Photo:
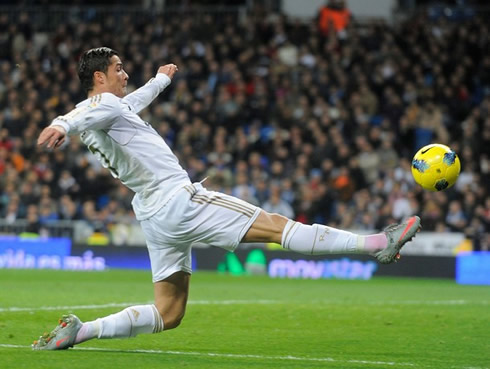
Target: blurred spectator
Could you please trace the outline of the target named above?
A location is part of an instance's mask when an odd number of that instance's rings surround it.
[[[422,211],[421,215],[424,220],[424,231],[434,231],[437,224],[443,221],[444,217],[443,213],[443,209],[437,205],[437,203],[431,199],[425,202]]]
[[[381,162],[380,155],[373,148],[372,144],[363,136],[358,136],[356,139],[356,145],[359,153],[357,158],[358,158],[360,168],[363,172],[364,176],[369,184],[374,183],[379,176],[380,171],[381,167]]]
[[[449,203],[449,208],[445,218],[446,223],[449,228],[453,231],[463,232],[467,224],[467,218],[463,210],[461,202],[458,200],[454,200]]]
[[[345,30],[345,29],[349,23],[351,15],[345,4],[345,0],[328,0],[324,6],[319,10],[318,19],[318,28],[322,35],[326,36],[329,32],[334,31],[339,32]]]
[[[41,223],[39,219],[38,208],[36,205],[31,205],[27,208],[27,212],[26,217],[28,223],[25,230],[27,233],[39,235],[41,232]]]
[[[273,184],[270,188],[270,194],[269,198],[266,202],[262,204],[262,208],[266,211],[272,213],[276,213],[284,216],[290,219],[294,219],[294,212],[291,206],[285,201],[281,197],[281,187],[277,184]]]
[[[14,223],[19,217],[20,211],[19,206],[19,202],[18,198],[13,197],[15,198],[11,198],[7,206],[7,208],[5,212],[5,220],[9,223]]]

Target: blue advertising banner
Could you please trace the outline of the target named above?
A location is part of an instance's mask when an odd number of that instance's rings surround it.
[[[6,237],[0,236],[0,268],[31,269],[52,269],[98,271],[112,268],[143,269],[147,270],[151,269],[147,248],[143,247],[81,246],[72,245],[71,240],[66,238],[36,238]]]
[[[23,238],[14,236],[10,237],[0,236],[0,268],[34,268],[63,269],[66,258],[70,256],[71,250],[71,240],[64,238]]]
[[[486,251],[479,252],[459,253],[456,258],[456,279],[457,283],[462,284],[490,285],[490,252]]]
[[[150,270],[151,268],[148,252],[146,247],[116,246],[96,246],[94,247],[80,246],[74,245],[71,254],[73,258],[85,259],[88,256],[94,260],[103,260],[105,268],[137,269],[146,270]]]

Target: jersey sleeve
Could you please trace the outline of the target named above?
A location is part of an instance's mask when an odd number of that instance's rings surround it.
[[[77,107],[66,115],[59,116],[52,121],[51,125],[55,125],[62,126],[66,131],[68,135],[72,135],[79,134],[84,131],[91,130],[100,130],[108,128],[114,123],[121,113],[120,100],[118,97],[110,93],[102,93],[91,98],[89,104]]]
[[[150,79],[145,85],[139,88],[133,92],[125,96],[122,100],[123,103],[127,103],[135,113],[138,113],[149,105],[171,82],[171,79],[167,75],[163,73],[158,73],[155,78]]]

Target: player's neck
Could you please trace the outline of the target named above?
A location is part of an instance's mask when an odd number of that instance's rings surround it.
[[[104,92],[109,92],[107,91],[102,91],[104,90],[94,88],[93,90],[92,88],[92,90],[88,92],[87,97],[87,98],[91,98],[92,97],[100,94]]]
[[[106,84],[94,84],[93,89],[88,92],[87,97],[88,98],[104,93],[112,93],[116,95],[117,97],[117,94],[113,91],[111,91],[111,88]]]

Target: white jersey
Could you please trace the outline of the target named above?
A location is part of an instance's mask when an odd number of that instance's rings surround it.
[[[180,165],[177,158],[159,134],[154,130],[150,124],[142,120],[137,114],[146,107],[170,84],[171,80],[166,74],[158,73],[156,77],[140,88],[124,97],[120,98],[110,93],[103,93],[87,99],[76,105],[75,109],[63,116],[58,117],[50,124],[62,126],[69,135],[80,134],[81,139],[89,149],[100,161],[105,168],[109,169],[113,176],[120,179],[122,183],[136,193],[132,203],[136,216],[138,220],[148,219],[158,211],[171,197],[180,188],[191,183],[187,173]]]

